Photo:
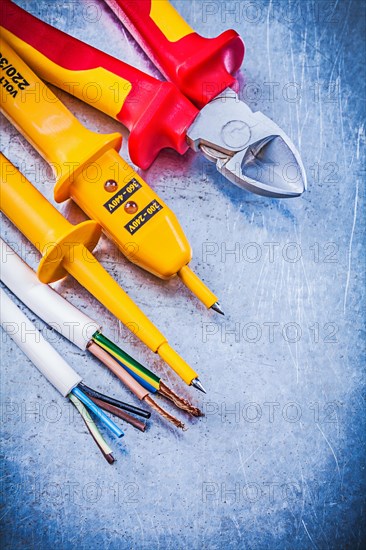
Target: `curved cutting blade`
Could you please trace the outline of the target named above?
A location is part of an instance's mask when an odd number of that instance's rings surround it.
[[[203,108],[198,116],[187,132],[188,143],[196,151],[200,150],[209,160],[216,162],[217,170],[235,184],[257,194],[280,198],[286,198],[300,196],[306,189],[306,173],[298,151],[286,133],[270,119],[260,112],[253,113],[245,103],[239,100],[235,92],[228,89]]]
[[[301,160],[297,159],[293,151],[280,135],[272,135],[257,141],[251,145],[245,150],[233,156],[230,160],[218,167],[219,171],[231,181],[236,184],[258,194],[280,198],[300,196],[306,189],[306,176]]]

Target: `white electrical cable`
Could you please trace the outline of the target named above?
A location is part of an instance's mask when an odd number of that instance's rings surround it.
[[[15,253],[13,249],[0,238],[1,268],[1,279],[8,288],[31,310],[46,323],[72,342],[81,349],[85,350],[94,333],[101,330],[101,326],[71,304],[49,286],[39,281],[34,271]]]
[[[67,396],[73,388],[77,386],[82,380],[80,376],[71,368],[59,354],[44,338],[35,326],[15,304],[1,288],[0,295],[1,301],[0,314],[1,326],[5,331],[34,364],[38,369],[54,386],[63,396]]]

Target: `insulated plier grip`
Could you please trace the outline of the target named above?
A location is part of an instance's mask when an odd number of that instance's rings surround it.
[[[168,0],[105,0],[118,17],[156,65],[167,78],[176,84],[183,94],[199,107],[204,106],[227,87],[236,87],[237,83],[233,75],[241,66],[244,55],[244,43],[236,31],[228,30],[214,38],[204,38],[194,31],[174,8]]]
[[[89,165],[94,159],[98,158],[106,151],[111,149],[120,150],[122,139],[121,134],[97,134],[84,127],[47,87],[41,85],[37,77],[5,41],[2,37],[0,43],[0,59],[1,111],[22,133],[52,167],[56,179],[55,192],[55,197],[58,203],[69,198],[69,188],[77,176],[84,170],[86,163]]]
[[[21,57],[40,77],[118,120],[130,130],[129,145],[131,160],[143,169],[147,169],[162,149],[171,147],[181,154],[187,151],[186,131],[198,114],[198,110],[179,91],[174,84],[160,81],[127,64],[72,37],[36,18],[8,0],[4,0],[0,7],[1,35]]]
[[[175,215],[163,201],[147,184],[117,153],[122,139],[120,134],[100,135],[85,128],[64,106],[39,78],[1,37],[0,42],[0,66],[10,81],[1,82],[6,76],[0,77],[1,99],[1,110],[26,138],[51,165],[57,180],[54,195],[57,202],[72,198],[88,216],[98,222],[126,256],[136,264],[163,279],[168,279],[178,274],[186,285],[207,307],[211,307],[220,312],[216,297],[188,266],[192,256],[191,247]]]

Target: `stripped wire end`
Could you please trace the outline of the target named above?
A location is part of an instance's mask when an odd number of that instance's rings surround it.
[[[120,380],[124,382],[135,395],[141,400],[148,404],[161,416],[179,428],[184,429],[184,424],[161,407],[149,396],[149,390],[140,385],[134,377],[126,371],[122,363],[114,357],[97,343],[93,341],[88,348],[90,352],[101,360]],[[105,396],[85,386],[83,386],[84,390],[92,397],[96,397],[110,404],[117,404],[116,400]],[[141,411],[144,413],[146,418],[150,418],[150,413],[136,407],[135,406],[133,411],[129,405],[129,411],[142,415]],[[117,347],[112,343],[108,345],[110,349]],[[161,380],[154,375],[158,384]],[[98,338],[102,340],[102,335],[98,334]],[[104,343],[108,340],[103,336]],[[125,353],[119,350],[119,354]],[[148,370],[141,366],[142,369]]]
[[[200,409],[192,405],[185,399],[180,397],[164,384],[161,378],[135,360],[100,332],[96,332],[93,336],[92,342],[88,345],[88,350],[100,360],[119,378],[126,383],[121,375],[121,368],[126,371],[140,384],[150,392],[158,393],[168,399],[178,408],[196,417],[204,416]],[[117,363],[113,362],[112,357]]]
[[[177,407],[195,417],[203,417],[204,413],[197,407],[193,406],[189,401],[179,396],[170,388],[166,386],[164,382],[160,381],[160,386],[159,393],[165,397],[173,402]]]
[[[176,427],[181,429],[185,431],[186,429],[185,425],[178,419],[177,418],[173,416],[164,409],[157,404],[150,396],[146,396],[144,399],[145,402],[149,404],[151,408],[152,408],[161,416],[176,426]]]
[[[112,453],[113,452],[106,453],[104,449],[99,445],[98,441],[95,440],[96,443],[98,447],[103,455],[105,459],[109,464],[113,464],[115,461],[115,459]],[[90,434],[93,436],[89,425],[88,422],[85,422]]]

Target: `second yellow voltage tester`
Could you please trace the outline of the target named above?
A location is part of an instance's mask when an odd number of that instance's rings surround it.
[[[86,129],[68,110],[5,41],[0,41],[0,66],[7,83],[1,86],[1,110],[53,168],[56,179],[54,194],[57,203],[72,198],[89,217],[99,223],[107,234],[133,263],[163,279],[168,279],[178,274],[184,283],[206,306],[222,314],[217,298],[188,266],[192,256],[191,247],[174,213],[134,170],[118,154],[123,138],[118,134],[101,135]]]

